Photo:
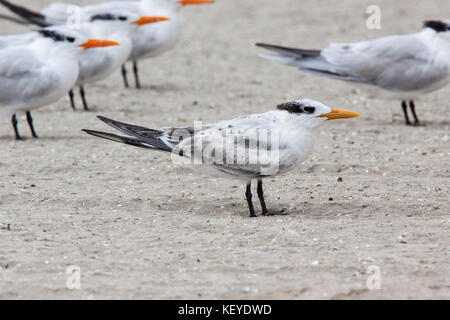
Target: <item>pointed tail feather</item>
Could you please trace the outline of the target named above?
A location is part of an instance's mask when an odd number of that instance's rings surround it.
[[[302,49],[286,47],[281,46],[262,43],[256,43],[255,45],[262,48],[280,53],[281,54],[297,58],[314,57],[318,56],[322,53],[321,52],[320,50],[316,50]]]
[[[299,68],[302,71],[308,73],[335,79],[354,82],[367,83],[367,81],[359,77],[352,74],[347,68],[338,66],[331,63],[324,58],[319,50],[308,50],[284,47],[275,45],[257,43],[257,46],[277,52],[273,54],[260,54],[261,57],[274,61]]]
[[[122,136],[93,130],[83,129],[82,131],[93,136],[101,138],[112,141],[134,146],[137,147],[155,149],[155,148],[140,141],[137,138],[131,137]]]
[[[139,142],[140,146],[144,146],[152,148],[163,151],[172,152],[173,148],[171,147],[161,139],[164,133],[164,132],[147,128],[124,123],[113,120],[102,116],[98,116],[98,120],[99,119],[114,128],[132,137],[134,142],[135,143]],[[115,140],[116,138],[121,136],[114,136]],[[106,138],[103,135],[102,138]],[[112,138],[110,135],[108,138]]]
[[[5,20],[18,24],[22,25],[26,25],[30,23],[29,22],[21,19],[19,18],[14,17],[2,14],[0,14],[0,19]]]
[[[50,26],[50,24],[46,22],[46,20],[45,16],[38,12],[33,11],[25,7],[14,4],[9,1],[5,0],[0,0],[0,4],[1,4],[7,8],[12,12],[23,18],[31,23],[41,27],[46,27]]]

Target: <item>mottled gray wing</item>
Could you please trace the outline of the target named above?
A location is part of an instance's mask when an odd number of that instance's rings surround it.
[[[228,121],[223,121],[215,125],[205,127],[205,129],[186,138],[179,142],[174,152],[178,152],[184,156],[196,160],[200,163],[208,164],[213,166],[217,169],[226,173],[238,176],[255,177],[272,174],[278,171],[279,159],[279,124],[276,117],[267,112],[266,114],[247,116]]]
[[[409,91],[422,89],[432,85],[446,77],[448,72],[446,64],[442,64],[440,59],[436,59],[437,52],[430,49],[417,34],[404,36],[391,36],[370,41],[348,44],[333,44],[322,51],[322,56],[330,65],[332,70],[333,66],[347,71],[347,73],[357,78],[362,82],[378,86],[386,89],[393,90]]]
[[[58,79],[55,79],[55,75],[50,71],[40,59],[36,57],[33,51],[25,47],[19,46],[0,50],[0,105],[20,106],[29,103],[37,97],[41,97],[54,88]]]

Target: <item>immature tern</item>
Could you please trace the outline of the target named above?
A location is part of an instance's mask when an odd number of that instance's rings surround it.
[[[98,117],[101,121],[126,134],[126,136],[90,130],[82,130],[94,136],[134,146],[172,153],[173,159],[185,159],[217,170],[232,177],[244,180],[247,184],[246,195],[251,217],[255,217],[255,211],[253,206],[251,188],[252,180],[258,180],[258,193],[263,215],[269,215],[264,198],[262,179],[288,172],[300,163],[307,159],[314,147],[317,128],[321,126],[327,120],[340,119],[358,117],[357,113],[339,109],[333,109],[313,100],[303,99],[279,105],[276,110],[271,111],[261,114],[254,114],[214,124],[196,127],[167,128],[160,130],[155,130],[123,123],[103,117]]]
[[[25,112],[33,137],[37,138],[30,111],[57,101],[69,91],[77,81],[79,70],[77,58],[84,50],[115,45],[119,45],[119,43],[107,40],[98,40],[90,39],[77,32],[62,26],[58,26],[44,29],[19,36],[8,36],[0,37],[0,111],[2,115],[12,116],[11,120],[14,128],[16,139],[21,140],[18,130],[16,112]]]
[[[321,50],[307,50],[260,43],[256,45],[278,53],[273,55],[262,55],[263,57],[296,67],[305,72],[326,77],[368,85],[381,89],[380,94],[387,98],[401,100],[405,119],[407,125],[420,125],[419,120],[415,111],[414,99],[422,95],[444,87],[450,81],[450,21],[426,21],[424,30],[418,33],[406,35],[395,35],[357,43],[343,43],[331,44],[328,48]],[[408,116],[408,102],[416,122],[411,123]]]
[[[88,18],[99,11],[118,10],[124,10],[133,12],[140,15],[157,15],[170,18],[170,21],[163,23],[145,26],[134,31],[132,35],[132,40],[133,44],[132,51],[128,60],[133,62],[133,69],[137,88],[141,87],[138,70],[138,60],[144,59],[158,55],[172,48],[177,42],[181,36],[182,20],[178,10],[182,6],[212,3],[214,0],[152,0],[130,1],[112,1],[91,5],[81,7],[77,7],[71,4],[58,2],[52,4],[40,12],[36,12],[22,6],[16,5],[6,0],[0,0],[0,3],[16,14],[33,24],[41,25],[46,24],[54,25],[65,24],[73,18],[77,17],[82,21],[88,21]],[[122,74],[126,88],[129,87],[126,66],[122,66]]]

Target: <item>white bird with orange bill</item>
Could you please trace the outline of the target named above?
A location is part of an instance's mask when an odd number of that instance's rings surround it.
[[[279,105],[276,110],[260,114],[254,114],[203,126],[168,128],[156,130],[115,121],[104,117],[98,118],[126,135],[120,135],[90,130],[83,130],[88,134],[105,139],[147,149],[172,153],[172,160],[179,159],[186,159],[190,163],[202,165],[201,169],[213,169],[230,177],[238,179],[246,183],[246,195],[251,218],[256,216],[252,200],[251,185],[253,180],[257,180],[258,184],[257,191],[261,206],[263,216],[271,215],[284,214],[284,212],[272,212],[268,210],[264,199],[263,184],[263,179],[287,173],[306,160],[313,150],[316,140],[317,129],[328,120],[358,117],[358,113],[339,109],[332,109],[319,102],[307,99],[301,99]]]
[[[31,115],[31,110],[53,103],[65,95],[75,84],[79,75],[79,66],[77,58],[86,50],[103,47],[119,45],[119,43],[107,40],[90,39],[75,31],[63,26],[56,26],[43,29],[19,36],[8,36],[0,37],[0,113],[5,116],[12,116],[11,120],[17,140],[21,140],[17,124],[16,112],[25,112],[33,137],[37,138]]]
[[[138,67],[138,61],[159,55],[171,49],[177,43],[180,38],[182,29],[182,18],[178,11],[183,6],[213,3],[213,0],[144,0],[138,1],[134,0],[130,1],[123,0],[119,1],[110,1],[98,4],[83,6],[81,7],[68,3],[57,2],[38,12],[33,11],[25,7],[17,5],[7,0],[0,0],[0,3],[16,14],[30,23],[38,25],[60,25],[65,24],[69,21],[76,20],[83,22],[88,22],[90,17],[94,14],[100,11],[121,10],[133,12],[141,16],[156,15],[170,18],[170,20],[163,23],[154,24],[139,28],[132,33],[132,51],[128,60],[133,62],[133,69],[137,88],[141,88]],[[129,87],[126,68],[124,63],[122,70],[123,79],[126,87]]]

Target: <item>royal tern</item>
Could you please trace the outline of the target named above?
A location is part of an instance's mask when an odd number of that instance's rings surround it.
[[[158,55],[172,48],[177,42],[181,36],[182,22],[181,15],[178,13],[178,9],[184,6],[212,3],[214,0],[152,0],[130,1],[112,1],[79,7],[77,12],[72,4],[57,2],[44,9],[40,12],[36,12],[22,6],[18,6],[6,0],[0,0],[0,3],[16,14],[33,24],[41,25],[45,24],[50,25],[55,25],[66,24],[73,14],[78,14],[81,21],[88,21],[88,17],[99,11],[118,10],[124,10],[133,12],[140,15],[157,15],[170,18],[170,21],[158,24],[150,25],[138,29],[133,32],[132,37],[133,46],[132,51],[128,60],[132,62],[136,85],[137,89],[141,87],[138,68],[138,61],[144,59]],[[125,63],[122,68],[122,74],[126,88],[129,87],[127,76],[127,71]]]
[[[154,16],[139,16],[135,13],[123,11],[111,10],[110,12],[102,13],[97,13],[90,17],[90,22],[80,24],[79,32],[91,38],[98,38],[116,41],[120,43],[120,46],[86,51],[78,57],[80,70],[77,85],[80,89],[80,93],[83,103],[84,109],[89,110],[84,87],[87,84],[97,82],[106,78],[121,67],[129,58],[132,48],[131,34],[138,28],[153,23],[170,20],[166,17]],[[73,90],[70,90],[69,94],[72,108],[75,109],[74,94]]]
[[[252,201],[251,184],[253,180],[258,180],[258,194],[260,201],[263,215],[269,215],[264,199],[263,186],[263,179],[285,173],[293,169],[297,165],[307,159],[312,151],[315,144],[316,130],[327,120],[350,118],[359,116],[359,114],[349,111],[338,109],[332,109],[314,100],[302,99],[280,105],[275,110],[260,114],[254,114],[210,125],[202,126],[174,128],[167,128],[160,130],[155,130],[119,122],[103,117],[98,117],[102,121],[127,135],[125,136],[90,130],[82,130],[94,136],[130,145],[172,153],[173,159],[184,159],[205,165],[229,176],[240,179],[246,182],[246,195],[251,217],[256,216]]]
[[[139,2],[141,12],[154,12],[157,14],[170,17],[171,21],[163,24],[147,26],[135,31],[132,36],[133,40],[133,48],[129,60],[132,62],[136,88],[141,88],[138,66],[138,61],[157,56],[162,54],[168,51],[174,47],[181,37],[183,22],[179,10],[182,6],[208,4],[213,2],[213,0],[143,0]],[[124,64],[122,70],[125,87],[129,87],[127,76],[127,70]],[[128,3],[133,1],[124,1]]]
[[[19,36],[8,36],[0,37],[0,111],[3,115],[12,116],[11,120],[14,128],[16,139],[21,140],[18,130],[16,112],[25,112],[33,137],[37,138],[30,111],[57,101],[71,89],[77,80],[79,72],[77,58],[84,50],[115,45],[119,45],[114,41],[89,39],[81,34],[62,26],[58,26],[44,29]]]
[[[158,16],[140,16],[135,13],[123,10],[115,9],[98,8],[96,11],[90,9],[79,24],[71,27],[85,36],[91,38],[98,38],[117,41],[122,45],[118,46],[86,51],[78,57],[79,67],[79,77],[77,83],[85,111],[89,110],[88,102],[86,98],[85,85],[103,80],[116,70],[117,70],[129,59],[132,49],[132,35],[135,30],[148,24],[170,20],[169,18]],[[14,8],[14,12],[24,12],[24,8],[6,1],[10,9]],[[33,19],[33,23],[43,27],[49,26],[49,21]],[[75,110],[74,90],[72,88],[69,92],[71,107]],[[27,23],[23,21],[16,21],[13,17],[11,21],[22,24]],[[8,19],[7,15],[2,18]]]
[[[420,125],[419,119],[416,114],[414,100],[420,96],[444,87],[449,81],[450,69],[450,21],[426,21],[422,32],[406,35],[395,35],[362,42],[331,44],[328,48],[321,50],[307,50],[260,43],[256,45],[278,53],[272,55],[264,54],[263,57],[296,67],[305,72],[321,76],[368,85],[381,90],[377,90],[380,97],[401,100],[402,107],[407,125]],[[408,102],[415,120],[413,124],[409,119],[407,107]]]

